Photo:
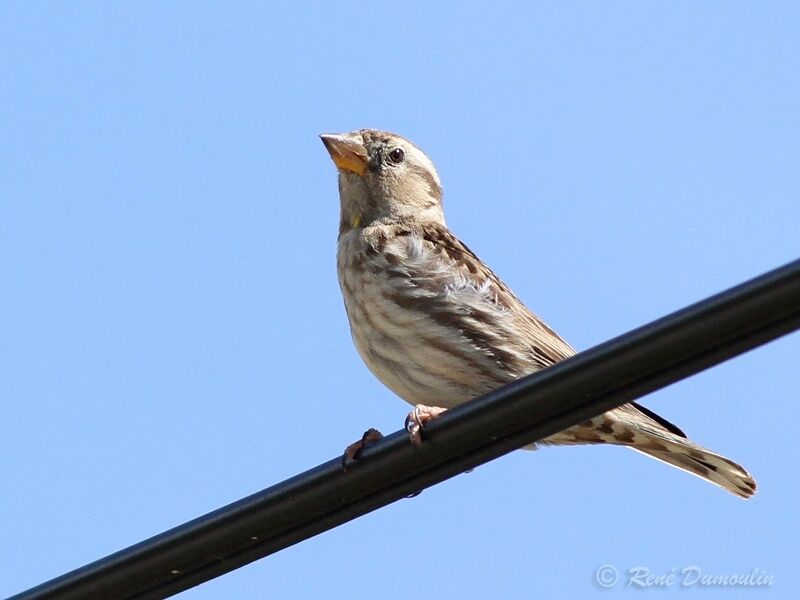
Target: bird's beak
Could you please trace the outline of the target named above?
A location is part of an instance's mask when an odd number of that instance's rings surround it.
[[[353,134],[350,133],[346,134],[321,134],[320,137],[327,149],[333,161],[338,169],[350,171],[361,176],[365,174],[367,166],[367,157],[363,142],[360,137]]]

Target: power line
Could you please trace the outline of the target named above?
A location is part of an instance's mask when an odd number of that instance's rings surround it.
[[[343,471],[339,457],[248,497],[12,597],[8,600],[163,599],[292,545],[564,429],[752,349],[800,327],[800,259],[593,348],[445,413],[426,427],[424,444],[412,446],[405,431],[398,431],[365,449],[360,458]]]

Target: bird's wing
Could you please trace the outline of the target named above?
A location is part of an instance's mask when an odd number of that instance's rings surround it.
[[[424,313],[438,325],[456,333],[449,339],[465,341],[502,371],[494,379],[499,383],[548,367],[575,354],[575,350],[522,303],[502,280],[462,242],[445,227],[436,224],[408,225],[394,223],[391,229],[382,229],[373,249],[383,254],[388,275],[394,281],[395,301],[404,308]],[[615,417],[632,425],[656,432],[660,431],[686,438],[682,430],[654,412],[636,403],[629,403],[612,411]]]
[[[462,242],[444,226],[430,223],[423,226],[395,224],[385,238],[393,242],[384,244],[380,248],[389,264],[388,273],[399,278],[406,286],[399,289],[399,301],[425,312],[439,324],[444,325],[468,338],[475,347],[494,356],[514,378],[551,365],[576,353],[571,347],[518,299],[506,284]]]
[[[634,414],[631,409],[637,413],[635,416],[641,419],[643,414],[648,420],[653,421],[669,432],[683,438],[689,437],[678,427],[666,419],[662,417],[653,411],[635,402],[632,402],[621,407],[623,413],[630,415]]]
[[[483,281],[489,281],[499,303],[514,313],[516,322],[517,334],[527,341],[527,348],[531,359],[538,368],[544,368],[575,354],[575,350],[540,318],[527,307],[499,277],[465,244],[445,228],[435,227],[427,234],[433,237],[460,269],[465,277],[474,276]]]

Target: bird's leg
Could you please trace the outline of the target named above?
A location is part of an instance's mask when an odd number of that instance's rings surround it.
[[[345,450],[342,457],[342,469],[346,470],[348,463],[354,460],[357,460],[362,449],[370,445],[379,440],[383,437],[382,433],[376,429],[371,428],[363,434],[361,439],[349,445]]]
[[[409,433],[412,444],[420,444],[422,440],[422,430],[427,423],[437,418],[448,409],[444,408],[428,406],[420,404],[416,404],[414,408],[408,415],[405,422],[405,427]]]

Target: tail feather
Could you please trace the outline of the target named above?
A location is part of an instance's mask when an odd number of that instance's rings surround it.
[[[742,498],[748,498],[754,495],[756,491],[756,483],[752,476],[740,465],[722,456],[712,452],[683,438],[677,438],[670,440],[661,435],[652,440],[652,446],[646,444],[628,446],[635,450],[708,481]]]
[[[691,441],[681,429],[655,413],[636,403],[629,403],[542,440],[540,444],[588,444],[605,443],[628,447],[710,482],[742,498],[749,498],[756,493],[756,483],[751,475],[740,465]]]

